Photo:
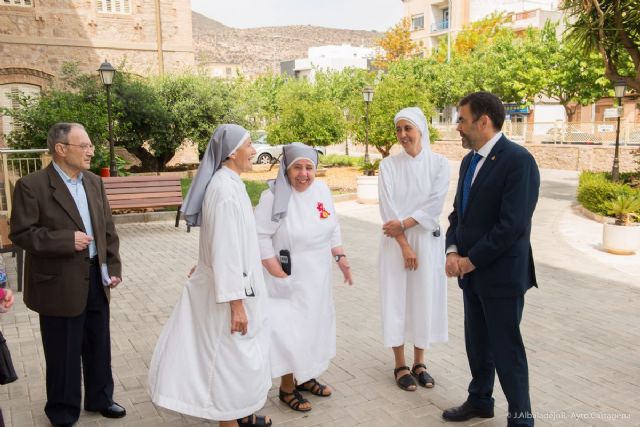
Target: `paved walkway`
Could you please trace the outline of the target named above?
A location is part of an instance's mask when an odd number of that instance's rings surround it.
[[[559,425],[640,426],[640,257],[612,257],[598,250],[598,225],[574,216],[570,209],[577,181],[577,173],[547,170],[543,171],[542,196],[534,219],[533,244],[540,287],[528,293],[522,327],[529,358],[532,399],[538,426]],[[277,381],[262,412],[271,415],[278,426],[440,426],[442,409],[463,402],[469,377],[463,338],[461,292],[451,279],[449,289],[449,343],[436,346],[427,352],[428,367],[438,383],[434,389],[410,393],[399,390],[392,379],[393,360],[391,351],[382,347],[376,268],[379,227],[377,207],[345,202],[338,204],[346,250],[354,270],[355,285],[351,288],[342,285],[335,271],[338,345],[337,356],[322,379],[336,389],[332,398],[311,397],[315,409],[306,415],[289,410],[277,400]],[[119,225],[125,269],[125,284],[113,293],[112,314],[113,366],[116,384],[116,400],[127,408],[128,417],[112,421],[84,412],[78,426],[152,426],[217,425],[153,407],[146,392],[147,367],[158,335],[180,293],[187,273],[197,255],[198,229],[188,234],[174,228],[171,222]],[[0,388],[0,403],[8,426],[48,426],[44,413],[44,366],[37,315],[27,310],[20,299],[12,312],[1,319],[3,331],[8,339],[20,377],[18,382]],[[496,383],[496,418],[449,425],[505,426],[506,402]],[[452,205],[448,199],[445,211]]]

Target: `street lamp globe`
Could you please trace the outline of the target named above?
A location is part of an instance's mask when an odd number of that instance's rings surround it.
[[[103,83],[106,86],[110,86],[113,82],[116,70],[110,63],[105,60],[97,71],[99,72]]]
[[[626,88],[626,84],[624,80],[618,80],[614,83],[614,87],[615,97],[618,98],[622,98],[624,95]]]
[[[374,92],[373,88],[367,86],[367,87],[364,88],[362,93],[363,95],[364,102],[368,104],[368,103],[372,102]]]

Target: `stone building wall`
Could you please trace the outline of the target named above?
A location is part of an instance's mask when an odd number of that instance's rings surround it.
[[[540,168],[546,168],[581,171],[585,170],[598,171],[610,171],[613,163],[614,146],[542,144],[528,143],[523,146],[534,156]],[[462,148],[460,141],[438,141],[431,146],[433,151],[441,154],[452,160],[460,160],[468,153],[467,149]],[[634,162],[633,151],[640,149],[636,146],[621,146],[619,154],[621,172],[629,172],[638,170],[638,166]]]
[[[78,63],[83,72],[96,72],[102,61],[107,60],[116,67],[124,64],[127,71],[143,75],[158,74],[160,70],[158,58],[159,47],[156,22],[156,0],[129,0],[130,13],[122,14],[98,12],[97,0],[31,0],[32,6],[8,6],[0,3],[0,76],[2,70],[22,68],[56,77],[60,74],[63,63],[69,61]],[[164,58],[164,72],[170,72],[193,68],[194,64],[190,0],[159,0],[162,25],[161,46]],[[20,75],[16,74],[13,83],[22,83]],[[11,80],[5,72],[4,80]]]

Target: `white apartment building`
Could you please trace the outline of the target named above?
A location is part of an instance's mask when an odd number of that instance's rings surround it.
[[[492,1],[480,0],[401,0],[404,5],[404,16],[411,20],[411,38],[421,46],[425,56],[438,46],[441,39],[445,39],[448,52],[458,33],[466,26],[497,12],[505,12],[507,21],[506,25],[510,26],[516,31],[525,31],[528,27],[542,28],[548,20],[560,23],[563,13],[558,10],[559,0],[496,0]],[[537,133],[544,133],[556,123],[565,120],[564,108],[551,99],[537,104],[530,108],[516,104],[506,104],[507,116],[510,125],[519,129],[524,139],[524,132],[530,132],[530,128],[533,124]],[[457,113],[454,106],[439,111],[433,118],[434,124],[448,124],[457,122]],[[561,24],[558,29],[558,34],[562,32]]]
[[[524,30],[529,26],[541,28],[547,20],[559,21],[562,15],[558,8],[559,0],[538,0],[534,1],[508,0],[496,0],[492,1],[480,0],[401,0],[404,5],[404,16],[410,19],[411,25],[412,39],[423,46],[425,54],[437,47],[440,39],[449,37],[451,41],[466,25],[482,19],[495,12],[506,12],[511,25],[515,30]]]
[[[304,58],[280,62],[281,72],[299,78],[303,78],[313,82],[315,79],[315,71],[341,71],[347,68],[369,69],[371,61],[375,58],[375,49],[363,47],[356,47],[349,45],[326,45],[324,46],[312,47],[308,49],[308,57]]]

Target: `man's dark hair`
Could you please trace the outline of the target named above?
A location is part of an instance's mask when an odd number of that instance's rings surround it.
[[[505,119],[505,111],[504,106],[498,97],[491,93],[484,91],[472,93],[464,97],[459,103],[459,107],[461,107],[468,104],[474,121],[476,121],[483,115],[487,115],[492,121],[494,129],[497,131],[501,130]]]
[[[72,129],[77,127],[78,128],[85,129],[84,126],[78,123],[72,123],[60,122],[53,125],[49,130],[47,139],[47,143],[50,154],[54,154],[55,150],[55,145],[59,143],[65,144],[68,143],[68,136]]]

